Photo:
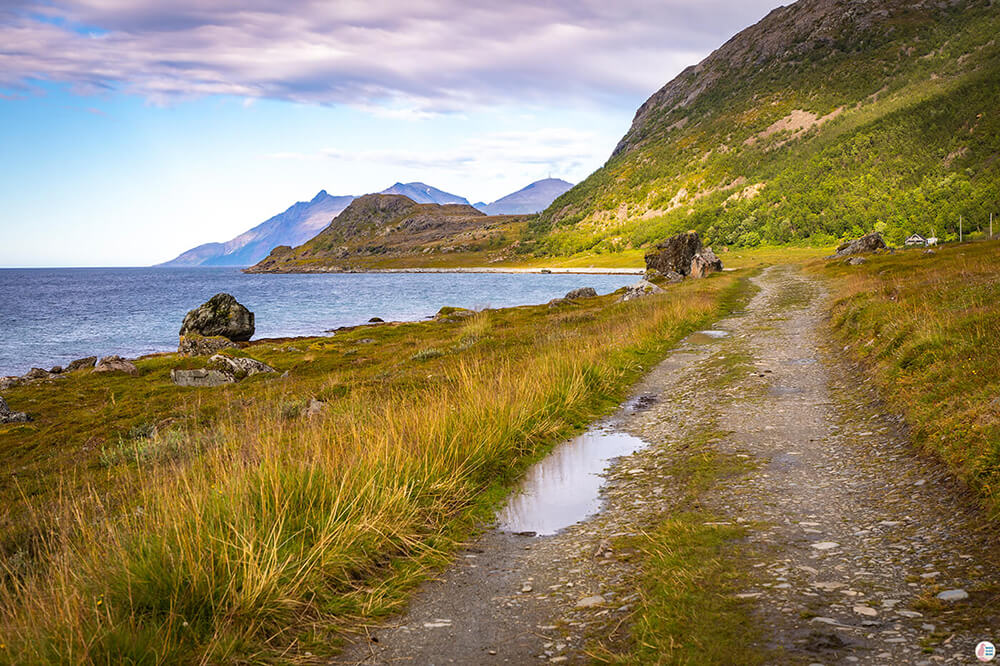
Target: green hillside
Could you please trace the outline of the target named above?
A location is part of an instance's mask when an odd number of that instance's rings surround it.
[[[560,198],[528,227],[518,251],[541,255],[567,255],[581,252],[612,253],[645,246],[667,235],[692,228],[701,232],[710,244],[747,246],[790,243],[830,244],[837,239],[879,229],[895,244],[914,231],[947,239],[957,235],[960,215],[966,232],[987,226],[990,211],[1000,212],[1000,120],[996,103],[1000,100],[1000,8],[986,0],[959,0],[954,2],[805,0],[774,11],[758,24],[737,35],[698,66],[689,68],[646,102],[607,164]]]

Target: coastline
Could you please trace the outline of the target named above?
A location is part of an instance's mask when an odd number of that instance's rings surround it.
[[[294,270],[280,270],[252,271],[247,268],[241,269],[244,274],[346,274],[421,273],[444,274],[456,273],[461,274],[489,273],[506,274],[570,274],[593,275],[642,275],[646,272],[644,268],[619,268],[543,267],[521,268],[485,267],[454,267],[448,268],[415,267],[411,268],[395,268],[352,270],[325,268]]]

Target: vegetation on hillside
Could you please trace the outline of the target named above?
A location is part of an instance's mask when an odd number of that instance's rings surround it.
[[[869,369],[891,408],[903,414],[915,444],[944,461],[955,474],[977,492],[994,516],[1000,515],[1000,305],[1000,284],[996,279],[1000,256],[1000,242],[981,242],[950,246],[930,255],[918,250],[872,257],[859,267],[832,262],[816,269],[835,279],[836,293],[832,322],[835,333]]]
[[[535,306],[467,314],[454,312],[434,322],[366,326],[325,338],[261,341],[238,351],[289,373],[286,377],[256,375],[237,384],[213,389],[185,389],[170,384],[169,368],[206,363],[165,354],[138,360],[138,377],[78,373],[57,382],[13,387],[6,395],[11,405],[35,415],[33,424],[0,426],[0,465],[13,483],[4,487],[4,550],[0,564],[0,663],[169,663],[298,660],[329,653],[344,625],[398,608],[406,590],[482,520],[520,470],[548,446],[619,403],[627,386],[685,334],[720,315],[740,292],[741,274],[727,273],[670,287],[666,295],[616,305],[611,295],[560,307]]]
[[[850,5],[832,0],[805,0],[780,10],[732,40],[697,68],[691,68],[654,96],[638,113],[635,123],[608,164],[563,196],[529,226],[517,251],[543,256],[563,256],[578,253],[616,253],[646,246],[669,235],[692,228],[701,232],[708,244],[747,246],[793,243],[825,245],[877,229],[895,244],[914,232],[950,240],[958,236],[961,217],[966,231],[985,229],[990,211],[1000,214],[1000,121],[995,102],[1000,96],[1000,17],[993,2],[970,0],[946,5],[897,0]]]

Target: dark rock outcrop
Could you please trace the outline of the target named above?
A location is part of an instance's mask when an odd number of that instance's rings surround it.
[[[41,368],[31,368],[26,374],[22,376],[22,379],[27,381],[43,379],[47,379],[51,376],[49,372]]]
[[[254,313],[239,303],[231,294],[219,293],[200,306],[188,312],[184,319],[179,334],[183,337],[193,333],[206,337],[221,336],[235,342],[248,341],[255,331]]]
[[[12,412],[3,398],[0,396],[0,424],[15,423],[24,423],[32,421],[32,418],[24,412]]]
[[[653,252],[645,254],[646,271],[656,271],[663,275],[676,274],[682,276],[703,277],[711,272],[722,270],[722,262],[710,248],[703,248],[701,239],[697,232],[692,231],[676,235],[658,244]]]
[[[687,275],[690,271],[692,258],[702,250],[702,242],[700,236],[695,232],[689,232],[676,235],[656,245],[655,251],[646,254],[645,261],[647,270],[656,270],[664,274],[670,271],[676,272],[682,275]]]
[[[573,300],[583,298],[590,298],[595,297],[598,295],[595,289],[590,287],[584,287],[572,290],[565,295],[564,299]]]
[[[93,371],[96,373],[103,373],[120,372],[131,375],[138,375],[138,369],[132,362],[117,355],[113,355],[102,358],[96,364]]]
[[[210,356],[216,354],[224,349],[238,347],[236,343],[225,337],[221,336],[204,336],[197,333],[189,333],[186,335],[181,336],[178,349],[178,353],[187,356]]]
[[[98,360],[96,356],[91,356],[72,361],[65,367],[64,372],[73,372],[78,370],[87,369],[95,367],[97,360]]]
[[[869,253],[888,248],[885,242],[879,232],[874,232],[859,238],[844,242],[838,247],[834,256],[841,257],[865,253]]]

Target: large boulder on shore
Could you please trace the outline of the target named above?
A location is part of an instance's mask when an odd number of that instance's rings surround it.
[[[691,231],[676,235],[656,245],[655,250],[646,254],[645,259],[647,272],[656,271],[663,275],[676,274],[701,278],[712,272],[722,270],[722,262],[710,248],[704,248],[698,232]]]
[[[841,257],[865,253],[869,253],[888,248],[885,242],[879,232],[873,232],[862,237],[844,242],[837,248],[835,257]]]
[[[183,321],[179,334],[183,337],[193,333],[204,337],[221,336],[235,342],[249,341],[255,330],[254,313],[238,302],[231,294],[219,293],[200,306],[188,312]]]
[[[702,250],[702,242],[699,235],[695,232],[689,232],[676,235],[656,245],[655,250],[645,255],[646,270],[656,270],[664,274],[673,271],[682,275],[688,275],[690,271],[692,258]]]
[[[568,300],[574,300],[582,298],[592,298],[598,295],[595,289],[591,287],[582,287],[569,291],[564,298]]]

